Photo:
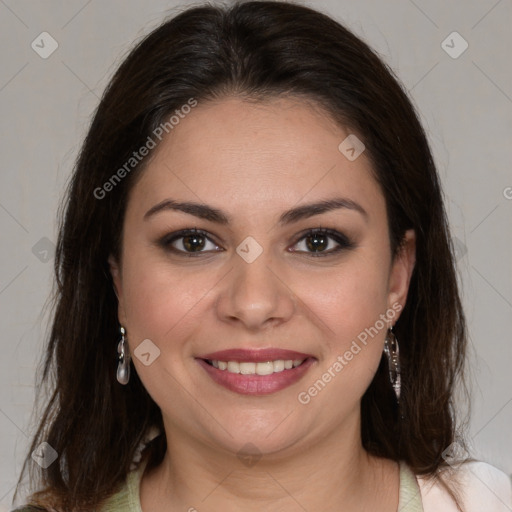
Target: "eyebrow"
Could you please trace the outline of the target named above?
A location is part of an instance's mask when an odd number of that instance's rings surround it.
[[[345,198],[332,198],[292,208],[281,215],[278,222],[281,225],[291,224],[300,220],[338,209],[348,209],[360,213],[367,220],[368,214],[362,206],[352,200]],[[169,210],[180,211],[197,217],[206,220],[223,225],[228,225],[231,221],[231,217],[226,213],[221,210],[205,204],[187,201],[182,202],[171,199],[166,199],[149,209],[145,214],[143,218],[146,220],[160,212]]]

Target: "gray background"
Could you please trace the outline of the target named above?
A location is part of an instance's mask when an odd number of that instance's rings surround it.
[[[473,407],[470,434],[472,455],[512,474],[512,368],[512,281],[511,277],[512,257],[512,70],[510,52],[512,45],[512,0],[451,1],[375,0],[346,1],[324,0],[308,3],[336,17],[373,46],[397,74],[412,95],[430,139],[444,187],[451,225],[459,252],[458,264],[471,336]],[[0,106],[1,110],[0,131],[1,178],[0,185],[0,320],[2,328],[0,376],[0,511],[9,509],[14,486],[34,423],[31,419],[34,392],[33,379],[48,324],[48,314],[43,309],[51,288],[56,208],[93,111],[111,74],[134,41],[155,27],[164,16],[191,2],[98,0],[49,1],[0,0]],[[468,42],[469,48],[456,59],[447,54],[440,44],[455,30]],[[60,45],[51,56],[44,60],[30,46],[46,30]],[[447,44],[458,50],[461,43],[448,39]],[[87,343],[77,332],[77,342]]]

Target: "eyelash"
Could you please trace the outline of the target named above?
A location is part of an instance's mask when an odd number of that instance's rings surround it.
[[[305,251],[292,251],[295,252],[304,252],[313,257],[326,257],[336,254],[345,249],[351,249],[356,246],[343,234],[335,230],[320,227],[307,230],[302,233],[299,237],[292,245],[296,245],[301,241],[309,237],[317,235],[322,235],[327,236],[335,241],[339,245],[335,248],[328,251],[311,252]],[[206,231],[195,228],[181,230],[167,235],[161,239],[158,243],[163,249],[170,251],[180,256],[189,257],[197,257],[208,251],[189,252],[178,249],[172,246],[172,243],[182,238],[193,235],[200,235],[216,245],[215,241],[211,240]]]

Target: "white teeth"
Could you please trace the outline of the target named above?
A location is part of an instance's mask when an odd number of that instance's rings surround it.
[[[238,363],[239,368],[239,372],[242,374],[254,374],[256,371],[256,363],[246,362],[240,362],[242,363]],[[228,363],[228,371],[229,369],[229,364],[231,363]]]
[[[273,373],[274,373],[274,363],[271,361],[267,362],[258,362],[255,366],[255,370],[256,374],[261,375],[269,375]]]
[[[227,364],[227,368],[228,372],[235,373],[240,373],[240,365],[238,362],[234,361],[229,361]]]
[[[284,370],[285,368],[285,361],[283,360],[277,360],[273,362],[273,372],[280,372]]]
[[[268,375],[291,369],[298,366],[303,363],[304,360],[296,359],[298,360],[280,360],[261,362],[250,362],[226,361],[211,360],[209,361],[214,367],[220,370],[226,370],[231,373],[236,373],[246,375]]]

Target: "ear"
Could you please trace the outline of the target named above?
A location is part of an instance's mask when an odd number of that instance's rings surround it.
[[[111,254],[108,258],[108,261],[111,275],[113,280],[114,288],[115,293],[118,299],[118,319],[121,325],[125,325],[126,317],[124,307],[124,299],[122,283],[122,278],[120,265],[114,257]]]
[[[416,259],[416,236],[414,230],[411,229],[406,231],[404,237],[392,264],[388,286],[388,307],[392,307],[393,304],[399,303],[402,310],[406,302],[410,282]]]

